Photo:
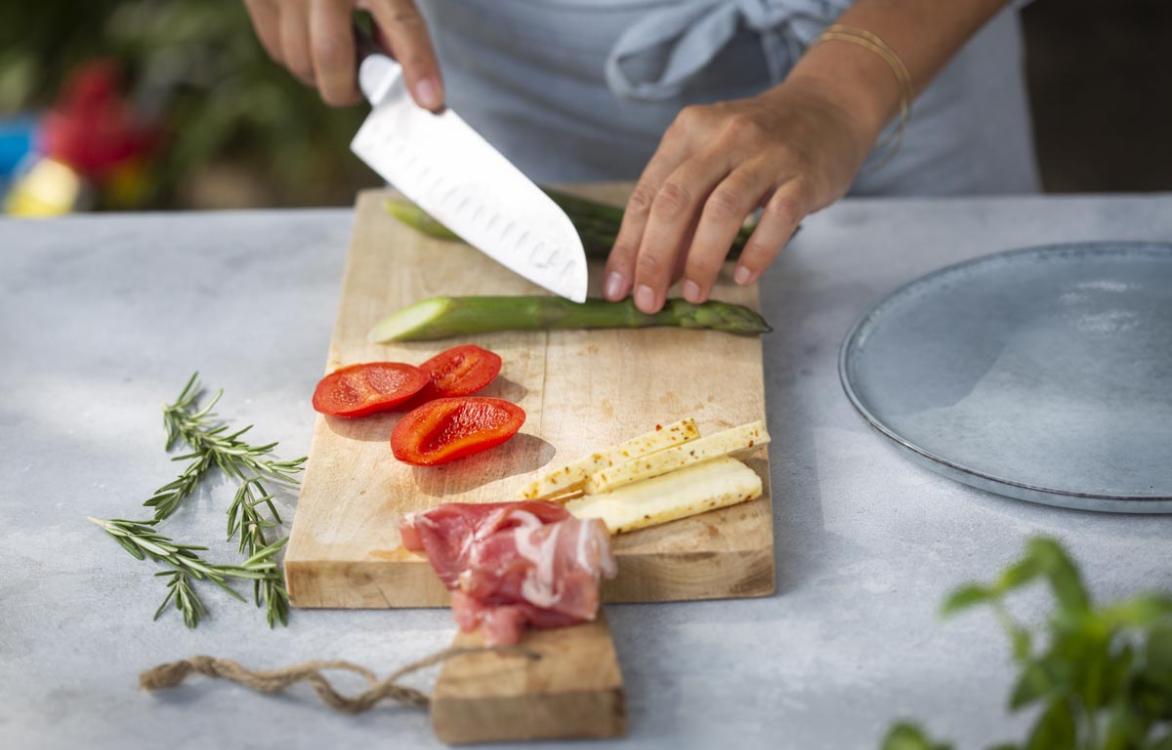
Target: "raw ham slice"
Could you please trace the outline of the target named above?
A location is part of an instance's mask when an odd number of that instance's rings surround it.
[[[578,520],[561,506],[547,502],[524,502],[481,504],[448,504],[404,518],[400,529],[403,546],[411,551],[424,553],[447,588],[453,592],[453,614],[463,631],[480,630],[485,642],[494,645],[517,643],[526,627],[550,628],[594,619],[598,610],[600,577],[612,577],[617,573],[605,525],[596,520]]]
[[[461,630],[467,632],[479,630],[487,645],[510,645],[519,642],[523,633],[528,627],[541,628],[556,628],[575,624],[589,618],[577,618],[567,614],[539,608],[527,603],[489,605],[457,590],[452,593],[452,608],[454,617]]]

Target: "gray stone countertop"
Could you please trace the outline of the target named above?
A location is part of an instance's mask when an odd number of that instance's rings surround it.
[[[172,614],[150,621],[163,589],[150,564],[135,561],[84,517],[136,517],[141,501],[176,471],[163,452],[159,405],[173,397],[193,368],[226,393],[220,412],[295,456],[306,452],[313,422],[308,399],[325,359],[350,227],[349,210],[88,216],[46,221],[0,220],[0,745],[9,748],[285,748],[437,746],[424,712],[392,707],[351,718],[321,707],[306,685],[275,698],[203,678],[154,697],[136,689],[137,672],[149,665],[198,653],[230,657],[260,668],[321,657],[354,659],[381,673],[449,643],[454,630],[447,611],[294,611],[288,628],[267,629],[261,612],[209,590],[210,618],[191,632]],[[1099,515],[1030,505],[967,489],[910,463],[862,423],[842,393],[836,373],[837,348],[852,321],[880,296],[916,276],[956,261],[1017,246],[1086,239],[1172,240],[1172,195],[845,201],[812,218],[763,283],[764,313],[777,330],[765,340],[779,594],[760,600],[613,606],[608,609],[625,677],[631,719],[628,746],[709,748],[729,739],[746,748],[874,748],[892,719],[913,716],[966,749],[1020,736],[1023,720],[1003,713],[1011,672],[1005,640],[985,611],[941,623],[935,613],[944,593],[963,580],[990,577],[1018,553],[1029,534],[1053,534],[1069,544],[1097,596],[1116,597],[1146,586],[1172,587],[1172,517]],[[232,488],[222,482],[190,501],[164,528],[180,539],[205,541],[225,557],[224,512]],[[1025,595],[1018,606],[1027,617],[1043,612],[1044,598]],[[291,519],[295,497],[283,497],[280,505]]]

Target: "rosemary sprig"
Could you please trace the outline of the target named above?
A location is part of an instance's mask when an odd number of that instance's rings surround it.
[[[157,489],[143,504],[154,511],[153,519],[141,521],[92,519],[137,559],[151,559],[170,568],[156,574],[166,579],[167,594],[154,615],[157,620],[171,605],[181,613],[187,627],[195,627],[207,612],[193,582],[208,580],[244,602],[244,597],[228,584],[234,579],[252,580],[254,602],[265,609],[269,627],[287,623],[289,603],[277,557],[288,538],[269,540],[270,532],[283,523],[271,496],[261,480],[275,482],[283,486],[296,485],[306,459],[281,460],[273,455],[277,442],[255,446],[242,439],[252,425],[234,431],[212,411],[224,392],[218,391],[202,406],[203,391],[196,372],[188,380],[174,402],[163,406],[163,419],[168,452],[182,441],[191,451],[172,460],[189,462],[177,478]],[[247,558],[238,565],[212,564],[199,555],[206,547],[180,544],[156,530],[158,524],[172,515],[214,466],[241,483],[228,513],[228,540],[239,533],[239,552]],[[261,512],[267,507],[268,518]]]
[[[176,457],[174,460],[192,459],[202,455],[210,455],[214,463],[228,475],[238,479],[245,479],[251,473],[287,484],[296,484],[298,480],[296,474],[302,470],[306,457],[284,460],[269,457],[277,446],[277,442],[261,445],[250,445],[239,438],[253,428],[251,424],[230,434],[226,423],[209,429],[204,426],[192,425],[183,437],[193,449],[192,453]]]
[[[121,519],[100,519],[89,517],[90,521],[101,527],[135,558],[141,560],[150,559],[171,568],[158,574],[168,578],[168,593],[154,615],[157,620],[171,603],[181,613],[188,627],[195,627],[206,610],[191,584],[192,579],[210,581],[237,599],[245,600],[229,583],[234,580],[250,580],[259,584],[275,581],[275,586],[285,593],[280,581],[280,568],[275,558],[288,540],[282,539],[255,550],[244,562],[238,565],[226,565],[208,562],[200,554],[206,547],[178,543],[157,531],[152,522]],[[275,606],[270,599],[269,622],[287,617],[287,600]]]
[[[263,529],[276,528],[282,521],[273,503],[273,497],[266,492],[260,478],[254,477],[247,480],[240,486],[228,511],[227,537],[229,541],[240,531],[239,552],[252,554],[259,548],[267,545]],[[273,518],[271,521],[263,518],[256,507],[262,504],[268,508]]]
[[[197,402],[202,392],[198,379],[198,370],[192,374],[174,403],[164,405],[163,412],[164,427],[166,432],[165,450],[171,451],[182,435],[181,425],[190,419],[202,419],[211,415],[211,410],[222,395],[222,390],[218,391],[211,401],[202,409],[196,409]]]
[[[172,459],[191,461],[176,480],[158,489],[144,504],[155,509],[155,518],[157,522],[171,516],[186,497],[192,492],[208,469],[214,464],[230,477],[243,481],[254,475],[263,477],[288,485],[297,484],[297,475],[303,468],[305,457],[288,460],[277,459],[272,454],[278,442],[254,446],[240,438],[251,429],[252,424],[230,433],[228,424],[220,421],[212,410],[223,395],[222,389],[217,391],[205,406],[198,405],[203,392],[196,372],[191,376],[174,402],[164,406],[163,415],[167,450],[172,450],[180,440],[191,448],[191,452]]]
[[[161,490],[146,503],[155,507],[157,520],[169,516],[190,490],[186,482],[198,483],[199,477],[213,464],[241,483],[228,512],[228,540],[239,531],[239,551],[252,557],[270,546],[265,530],[278,528],[282,521],[270,493],[265,490],[262,478],[286,485],[295,484],[306,459],[280,460],[271,455],[278,444],[252,445],[241,439],[252,425],[230,433],[228,424],[219,421],[212,410],[224,392],[219,389],[205,406],[198,405],[203,391],[199,383],[198,374],[194,372],[175,401],[163,408],[168,451],[179,441],[185,442],[193,451],[175,460],[190,459],[192,463],[181,477]],[[270,628],[278,622],[287,624],[288,596],[279,572],[254,581],[254,600],[257,606],[264,606]],[[264,519],[259,508],[261,504],[268,509],[271,519]]]
[[[181,612],[185,625],[189,628],[195,628],[206,613],[206,609],[198,595],[191,585],[190,576],[186,571],[175,569],[167,571],[160,571],[154,575],[169,578],[167,585],[168,593],[154,614],[153,620],[158,620],[170,603],[174,602],[174,607]]]
[[[184,499],[192,493],[212,465],[212,454],[205,453],[194,457],[181,474],[173,481],[159,488],[143,505],[154,509],[154,522],[156,523],[170,517],[177,509]]]
[[[240,486],[228,511],[227,537],[229,541],[239,532],[239,552],[253,556],[270,545],[264,530],[277,528],[282,522],[271,495],[267,493],[259,476],[247,480]],[[257,606],[265,606],[268,623],[272,627],[278,622],[287,625],[288,597],[280,575],[274,575],[254,582],[254,600]],[[257,507],[262,505],[269,510],[273,520],[263,518]],[[281,545],[287,540],[281,539]]]

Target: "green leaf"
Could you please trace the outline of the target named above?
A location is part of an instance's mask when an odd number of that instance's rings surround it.
[[[1172,596],[1161,593],[1150,593],[1137,596],[1104,608],[1099,615],[1109,627],[1147,627],[1165,618],[1172,617]]]
[[[1032,640],[1030,632],[1025,628],[1015,625],[1010,625],[1008,628],[1011,641],[1013,657],[1019,663],[1024,662],[1030,658],[1032,647]]]
[[[1011,693],[1009,705],[1010,709],[1015,711],[1034,703],[1055,689],[1055,682],[1039,662],[1032,662],[1027,664],[1015,683]]]
[[[1037,559],[1031,556],[1027,556],[1004,570],[995,584],[995,589],[1001,593],[1022,587],[1038,578],[1043,573]]]
[[[144,560],[145,556],[143,552],[131,542],[120,536],[114,536],[113,538],[134,557],[139,560]]]
[[[1131,677],[1136,653],[1132,644],[1126,642],[1111,658],[1105,676],[1107,695],[1107,702],[1116,702],[1128,698],[1126,693]]]
[[[1110,657],[1106,650],[1106,642],[1100,647],[1096,646],[1080,664],[1081,680],[1081,698],[1086,708],[1093,712],[1103,707],[1108,701],[1108,672],[1110,665]]]
[[[1027,555],[1032,558],[1046,576],[1053,592],[1060,606],[1060,614],[1070,617],[1075,617],[1083,614],[1090,608],[1090,600],[1077,567],[1062,547],[1056,540],[1046,537],[1033,537],[1027,543]]]
[[[933,742],[918,726],[907,722],[900,722],[895,724],[890,728],[881,745],[881,750],[951,750],[951,745]]]
[[[1144,676],[1155,683],[1166,686],[1172,693],[1172,624],[1163,624],[1152,628],[1149,632],[1144,650]]]
[[[1172,692],[1167,685],[1155,682],[1146,674],[1141,674],[1135,680],[1131,693],[1131,702],[1142,714],[1155,720],[1172,721]]]
[[[1101,750],[1131,750],[1137,747],[1147,733],[1148,728],[1147,723],[1139,720],[1127,703],[1122,702],[1115,705],[1108,714],[1102,746]]]
[[[1143,648],[1143,664],[1132,686],[1132,702],[1145,716],[1165,721],[1172,721],[1172,625],[1158,625],[1150,630]]]
[[[1035,724],[1025,746],[1025,750],[1071,750],[1076,747],[1076,728],[1074,716],[1070,703],[1063,698],[1051,703]]]
[[[157,621],[164,612],[175,595],[175,589],[173,586],[168,588],[168,592],[160,605],[154,613],[152,620]]]
[[[994,598],[992,592],[985,586],[973,583],[963,585],[951,592],[942,605],[940,611],[941,616],[950,616],[958,612],[976,605],[988,602]]]

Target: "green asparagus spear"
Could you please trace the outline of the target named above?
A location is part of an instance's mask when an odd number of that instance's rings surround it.
[[[459,241],[460,237],[413,203],[405,199],[389,198],[385,204],[386,211],[403,223],[414,228],[427,236],[447,241]]]
[[[612,247],[625,211],[620,207],[577,196],[548,187],[542,187],[543,191],[567,213],[587,244],[587,232],[593,229],[595,234],[605,241],[605,247],[599,256],[604,259]],[[737,258],[756,227],[756,221],[748,221],[738,232],[731,247],[728,258],[733,259]],[[587,251],[588,257],[594,257],[588,245]]]
[[[649,315],[638,311],[630,299],[615,303],[591,297],[583,305],[553,296],[476,296],[454,297],[443,296],[426,299],[392,314],[377,324],[368,335],[371,342],[432,340],[503,331],[520,331],[564,329],[635,328],[659,326],[715,330],[740,335],[757,335],[773,330],[757,312],[740,305],[715,301],[693,304],[681,299],[669,299],[661,312]]]
[[[568,215],[581,237],[587,257],[604,261],[609,254],[621,225],[623,210],[618,207],[574,196],[547,188],[543,188]],[[401,198],[387,198],[386,210],[397,219],[430,237],[447,241],[460,240],[459,236],[411,202]],[[741,228],[733,242],[728,259],[738,258],[755,225],[750,223]]]
[[[591,218],[599,222],[609,223],[617,228],[621,223],[624,212],[623,208],[570,194],[548,187],[543,187],[542,190],[569,215],[584,218]]]

